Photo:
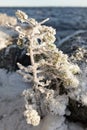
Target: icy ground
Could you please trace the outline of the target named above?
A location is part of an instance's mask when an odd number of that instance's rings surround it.
[[[42,120],[39,126],[35,127],[30,126],[26,124],[26,121],[23,115],[24,107],[24,98],[22,96],[22,91],[25,89],[29,88],[30,86],[29,84],[24,82],[21,76],[15,72],[11,73],[7,73],[6,70],[2,69],[0,69],[0,130],[87,130],[83,128],[81,124],[75,123],[69,123],[68,120],[67,122],[63,116],[55,117],[50,116],[50,115],[46,117],[46,118]],[[56,126],[57,123],[57,128]]]

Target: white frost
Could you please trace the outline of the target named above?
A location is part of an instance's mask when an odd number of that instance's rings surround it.
[[[19,74],[15,73],[6,73],[6,70],[2,69],[0,69],[0,130],[32,130],[87,130],[83,128],[82,125],[75,123],[71,123],[67,122],[66,124],[65,118],[62,116],[58,116],[50,115],[46,116],[43,120],[42,119],[40,125],[34,127],[34,126],[31,127],[30,125],[26,124],[25,118],[23,118],[23,108],[24,108],[23,104],[24,102],[22,97],[20,97],[21,93],[25,88],[30,87],[29,84],[24,83],[21,76]],[[61,100],[62,102],[62,99]]]

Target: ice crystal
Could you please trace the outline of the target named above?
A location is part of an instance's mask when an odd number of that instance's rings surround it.
[[[24,113],[24,114],[27,118],[26,119],[28,124],[34,124],[32,125],[37,126],[38,125],[40,121],[40,117],[37,112],[36,110],[30,109],[28,111],[27,109]]]

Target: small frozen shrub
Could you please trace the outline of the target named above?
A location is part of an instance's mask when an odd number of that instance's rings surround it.
[[[28,18],[27,14],[19,10],[16,13],[17,18],[23,23],[27,23],[29,25],[28,30],[24,29],[20,26],[12,27],[19,33],[18,46],[23,47],[27,49],[27,51],[26,55],[28,55],[29,56],[31,61],[31,65],[25,67],[19,63],[18,62],[19,69],[20,67],[19,73],[23,75],[24,79],[29,82],[32,82],[32,88],[25,90],[24,90],[23,94],[25,97],[26,104],[25,105],[26,110],[25,110],[24,114],[27,120],[27,123],[31,124],[35,126],[39,124],[41,118],[42,118],[48,114],[59,115],[64,115],[65,113],[66,106],[68,103],[68,99],[67,95],[59,95],[59,87],[61,83],[66,88],[75,88],[78,86],[79,82],[76,76],[80,71],[79,67],[70,62],[69,63],[68,56],[64,54],[63,53],[63,52],[58,49],[54,43],[56,39],[55,37],[56,31],[51,27],[50,27],[43,25],[48,19],[41,21],[43,22],[38,22],[34,19],[32,18]]]

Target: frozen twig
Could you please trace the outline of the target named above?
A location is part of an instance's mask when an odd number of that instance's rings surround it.
[[[58,47],[61,46],[62,46],[62,44],[66,42],[77,35],[87,32],[86,30],[80,30],[78,31],[77,31],[70,35],[62,39],[58,42]]]
[[[64,115],[65,113],[66,106],[68,102],[67,96],[65,95],[60,96],[59,94],[61,82],[64,87],[69,88],[74,88],[78,87],[79,82],[76,76],[75,75],[80,72],[80,70],[78,66],[73,64],[68,61],[68,56],[64,54],[63,53],[63,52],[58,50],[58,49],[54,43],[56,38],[55,39],[56,30],[51,27],[46,26],[41,24],[43,24],[50,19],[46,19],[41,22],[37,22],[36,20],[32,18],[28,18],[27,14],[19,10],[16,13],[16,15],[21,22],[26,22],[31,26],[29,27],[27,33],[22,27],[18,26],[14,27],[14,28],[19,34],[18,44],[20,47],[21,43],[27,50],[27,53],[26,53],[31,61],[31,65],[26,67],[25,67],[19,63],[18,64],[19,69],[20,67],[19,73],[23,76],[26,81],[31,82],[33,83],[32,88],[27,90],[24,90],[23,94],[25,97],[26,103],[25,108],[26,106],[26,109],[24,113],[25,117],[26,117],[27,123],[31,124],[35,126],[39,124],[41,117],[43,117],[49,114],[58,116],[59,115]],[[61,43],[62,43],[72,37],[74,35],[72,35],[61,41]],[[24,41],[26,37],[28,39],[26,44]],[[73,34],[75,35],[81,33],[81,30],[80,32]]]

